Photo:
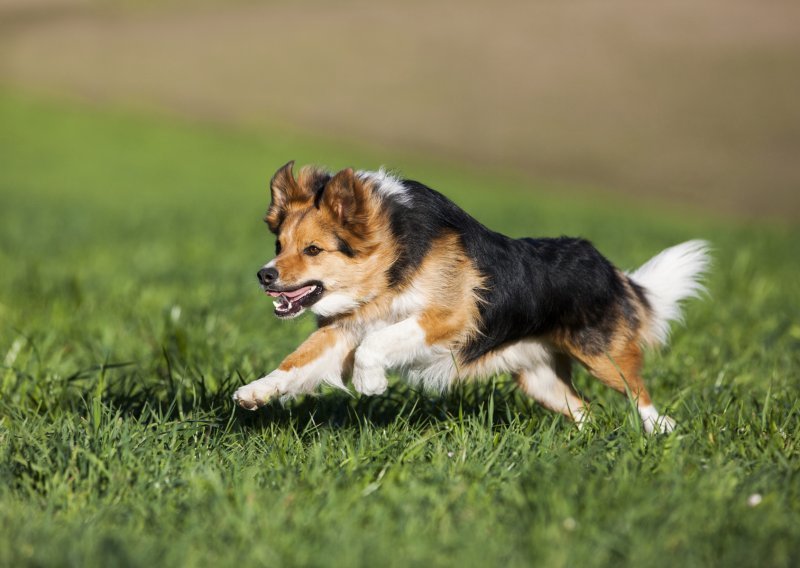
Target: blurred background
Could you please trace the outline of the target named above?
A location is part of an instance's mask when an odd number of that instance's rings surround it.
[[[632,1],[568,2],[411,0],[400,3],[348,0],[336,2],[232,0],[180,1],[0,0],[0,87],[34,94],[166,114],[264,132],[287,131],[312,134],[379,149],[391,168],[393,153],[501,169],[529,179],[546,180],[551,192],[592,193],[718,216],[796,222],[800,209],[800,2],[692,1],[649,3]]]
[[[347,0],[0,0],[0,566],[169,566],[288,565],[375,566],[379,558],[429,566],[520,566],[645,565],[798,566],[800,536],[800,371],[800,2],[723,0],[603,1]],[[649,355],[645,373],[655,401],[682,424],[677,436],[645,442],[630,403],[577,368],[575,386],[592,402],[593,424],[582,432],[521,396],[507,375],[430,398],[394,380],[386,397],[314,396],[258,413],[234,412],[231,395],[237,387],[267,374],[316,327],[312,316],[279,323],[256,280],[256,271],[274,255],[274,239],[260,219],[268,206],[267,182],[276,169],[292,158],[338,168],[387,166],[440,190],[488,226],[513,236],[584,236],[623,270],[637,267],[665,247],[696,237],[709,240],[714,250],[706,297],[687,304],[685,326],[675,326],[668,351]]]

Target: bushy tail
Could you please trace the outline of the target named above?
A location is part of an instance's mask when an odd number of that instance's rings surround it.
[[[628,275],[633,281],[644,288],[652,313],[651,321],[643,333],[645,343],[655,345],[666,344],[670,330],[670,321],[682,321],[681,300],[699,296],[705,289],[701,280],[710,263],[709,246],[706,241],[692,240],[666,249],[651,259],[638,269]]]

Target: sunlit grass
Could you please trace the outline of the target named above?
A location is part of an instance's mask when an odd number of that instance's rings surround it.
[[[0,564],[95,565],[545,565],[796,565],[800,559],[799,363],[800,359],[800,232],[787,228],[751,227],[591,202],[567,201],[504,177],[404,158],[397,161],[376,152],[292,135],[261,136],[29,100],[6,93],[0,100]],[[235,387],[272,369],[314,326],[310,319],[279,323],[255,285],[254,272],[270,256],[272,242],[260,220],[266,206],[266,179],[289,158],[341,166],[402,166],[405,174],[431,182],[490,226],[514,235],[581,234],[623,267],[634,267],[664,247],[695,236],[711,240],[716,250],[707,299],[688,306],[686,326],[675,329],[671,348],[649,358],[646,373],[654,398],[680,422],[679,431],[668,437],[645,438],[625,401],[579,373],[576,385],[594,401],[594,422],[583,431],[523,399],[507,376],[437,397],[415,392],[396,381],[386,396],[366,399],[335,392],[252,413],[234,410],[229,399]]]

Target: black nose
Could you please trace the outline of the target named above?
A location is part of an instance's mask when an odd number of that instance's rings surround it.
[[[262,285],[267,286],[274,282],[278,277],[278,272],[276,268],[272,267],[266,267],[261,269],[257,273],[257,277],[259,281]]]

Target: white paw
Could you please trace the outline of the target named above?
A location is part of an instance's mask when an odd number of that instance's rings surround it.
[[[356,366],[353,375],[353,385],[356,391],[362,394],[373,396],[382,394],[387,390],[388,384],[384,370],[379,367],[361,368]]]
[[[589,415],[585,408],[579,408],[574,410],[573,409],[571,416],[579,431],[583,430],[584,426],[589,420]]]
[[[281,386],[282,382],[275,375],[280,372],[276,372],[252,382],[238,389],[233,395],[233,399],[239,406],[248,410],[254,410],[266,404],[271,400],[280,396],[282,391]]]
[[[645,405],[638,408],[646,432],[649,434],[660,433],[668,433],[673,431],[676,426],[676,422],[671,417],[664,415],[660,415],[653,405]]]
[[[643,421],[643,423],[645,430],[648,434],[664,434],[672,432],[677,425],[674,419],[666,415],[660,415],[656,417],[649,417]]]

